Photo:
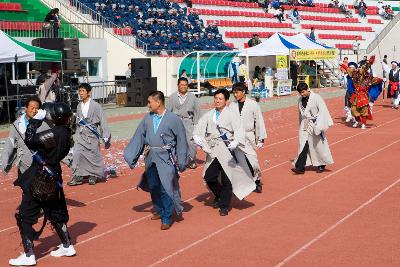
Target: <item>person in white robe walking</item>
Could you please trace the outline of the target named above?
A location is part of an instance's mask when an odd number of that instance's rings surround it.
[[[296,174],[304,174],[306,166],[312,166],[317,167],[317,173],[324,172],[326,165],[333,163],[333,159],[330,151],[326,133],[329,127],[333,125],[333,121],[325,103],[321,96],[311,91],[306,83],[302,82],[297,85],[297,90],[301,96],[298,101],[299,115],[299,139],[298,156],[294,163],[295,167],[291,170]]]
[[[209,188],[215,196],[213,204],[213,208],[219,208],[219,212],[222,217],[228,215],[232,194],[235,194],[238,199],[241,200],[251,193],[256,187],[255,183],[243,151],[246,143],[244,130],[240,121],[231,111],[227,106],[227,102],[229,98],[229,92],[225,89],[218,89],[214,94],[214,100],[215,108],[209,111],[201,117],[194,130],[193,141],[205,151],[206,155],[206,162],[204,168],[203,177]]]
[[[261,172],[260,165],[258,160],[256,151],[262,147],[267,136],[265,125],[261,109],[257,102],[247,97],[246,96],[247,86],[243,81],[232,85],[232,90],[235,100],[230,105],[232,112],[236,114],[237,117],[240,117],[242,125],[245,131],[245,146],[243,150],[254,178],[256,179],[256,188],[255,192],[262,193]]]

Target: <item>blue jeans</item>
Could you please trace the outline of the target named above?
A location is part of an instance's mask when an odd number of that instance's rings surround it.
[[[167,193],[164,188],[160,180],[158,172],[155,163],[146,171],[147,176],[148,184],[150,190],[152,202],[156,213],[160,215],[163,224],[171,224],[172,222],[173,202],[171,198]]]

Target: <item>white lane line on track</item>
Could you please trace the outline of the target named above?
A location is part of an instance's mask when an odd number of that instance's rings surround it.
[[[275,128],[271,128],[273,129],[267,132],[269,133],[277,132],[276,129],[286,127],[292,126],[297,124],[299,123],[289,123],[282,126],[277,127]],[[16,178],[8,178],[6,179],[0,179],[0,182],[4,182],[9,181],[14,179]],[[272,146],[276,144],[278,144],[279,143],[275,143],[271,144],[263,147],[267,147]],[[385,110],[386,109],[381,109],[376,112],[376,113],[380,112]],[[292,139],[290,138],[284,141],[290,140]],[[335,111],[339,109],[341,108],[338,108],[338,109],[334,109]],[[0,203],[2,203],[1,200]],[[295,138],[297,137],[292,137]],[[265,113],[264,111],[263,113]]]
[[[151,214],[144,216],[130,222],[111,229],[99,234],[86,239],[76,243],[74,246],[76,246],[84,244],[90,241],[101,237],[106,235],[124,228],[129,226],[135,223],[137,223],[149,218],[153,215]],[[189,202],[195,199],[199,196],[207,193],[202,193],[186,200],[183,202]],[[50,254],[47,255],[37,260],[38,261],[40,261],[46,258],[50,257]]]
[[[377,194],[368,200],[348,214],[315,237],[295,251],[283,260],[276,265],[278,267],[282,266],[286,264],[295,257],[319,240],[332,231],[337,227],[346,221],[351,217],[370,204],[386,192],[388,191],[400,182],[400,178],[385,188]]]
[[[317,180],[279,199],[245,216],[230,224],[229,224],[222,228],[209,234],[206,236],[172,253],[153,263],[148,266],[155,266],[160,264],[172,258],[177,255],[182,253],[191,248],[203,242],[232,227],[250,218],[267,209],[276,205],[285,200],[290,198],[295,195],[323,181],[336,174],[341,172],[358,163],[390,147],[395,144],[400,143],[400,138],[398,140],[375,151],[353,162],[348,165]]]
[[[353,135],[337,141],[329,145],[332,146],[343,141],[359,135],[364,134],[375,129],[383,126],[392,122],[400,119],[400,118],[397,118],[372,128],[367,129],[359,132],[359,133]],[[97,202],[97,201],[107,199],[120,194],[136,189],[136,187],[133,187],[123,191],[119,192],[97,199],[88,202],[83,204],[91,204]],[[291,162],[289,161],[285,161],[278,164],[260,171],[264,172],[268,170],[273,169],[280,166]],[[12,226],[14,227],[10,227],[3,229],[0,230],[0,233],[10,230],[15,229],[17,229],[17,226]],[[287,139],[283,141],[279,141],[275,143],[268,145],[272,146],[278,143],[282,143],[298,137],[296,135],[295,137]],[[69,211],[78,207],[72,207],[68,209]]]

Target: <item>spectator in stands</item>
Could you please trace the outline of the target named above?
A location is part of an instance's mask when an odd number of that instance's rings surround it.
[[[311,31],[309,36],[311,40],[315,41],[316,39],[315,32],[315,28],[313,27],[312,26]]]
[[[331,0],[329,4],[328,3],[328,7],[333,8],[338,8],[339,6],[339,1],[337,0]]]
[[[313,2],[313,0],[306,0],[306,6],[314,7],[315,6]]]
[[[295,9],[292,9],[290,14],[289,15],[290,18],[294,24],[296,24],[300,23],[301,18],[299,12],[298,13],[298,8],[293,8]]]
[[[192,8],[192,0],[183,0],[183,1],[187,6],[188,8]]]
[[[271,3],[271,8],[276,9],[274,10],[279,10],[281,6],[280,7],[280,3],[279,0],[272,0]]]
[[[54,8],[53,11],[53,21],[54,19],[53,26],[53,36],[54,38],[58,38],[58,35],[59,29],[61,26],[61,20],[59,18],[59,10],[58,8]]]
[[[385,18],[389,20],[390,20],[394,18],[394,14],[392,9],[390,5],[386,5],[385,10]]]
[[[263,8],[265,10],[269,9],[268,8],[268,1],[266,0],[259,0],[257,1],[259,6]]]
[[[354,0],[353,4],[353,8],[356,10],[358,10],[359,6],[359,1],[358,0]]]
[[[217,50],[232,50],[225,45],[218,31],[217,25],[210,25],[204,28],[204,24],[197,13],[193,12],[188,13],[186,8],[181,8],[176,0],[172,1],[162,0],[153,0],[147,1],[143,0],[121,1],[113,1],[109,0],[97,3],[93,0],[85,0],[85,3],[90,2],[91,7],[101,14],[120,26],[131,26],[135,35],[136,33],[138,47],[150,50],[154,50],[153,54],[160,54],[158,49],[169,50],[181,50],[188,52],[194,49],[199,50],[207,50],[206,44],[210,49]],[[208,38],[208,32],[215,34]],[[187,6],[193,1],[186,1]],[[167,38],[169,33],[171,33],[171,38]],[[94,13],[93,19],[97,19]]]
[[[45,37],[49,38],[57,36],[58,38],[58,29],[61,24],[58,19],[58,9],[56,8],[49,11],[44,20],[43,29],[43,37]],[[55,11],[56,13],[57,11],[57,17],[56,15]]]
[[[131,78],[132,72],[131,67],[131,63],[128,63],[128,68],[125,73],[125,75],[127,79],[130,78]]]
[[[281,24],[284,20],[285,22],[284,15],[284,9],[282,6],[281,8],[274,11],[274,17],[276,17]]]
[[[346,6],[344,2],[341,2],[339,6],[340,11],[344,14],[346,18],[350,18],[352,17],[352,13]]]
[[[382,1],[378,1],[378,13],[382,18],[386,20],[390,20],[394,18],[393,12],[390,5],[384,5]]]
[[[306,4],[306,0],[298,0],[297,6],[298,5],[305,6]]]
[[[353,51],[355,55],[359,55],[358,54],[360,43],[358,41],[358,36],[356,36],[354,41],[352,45],[353,45]]]
[[[361,18],[365,18],[366,16],[366,12],[367,6],[364,1],[365,0],[360,0],[358,7],[359,14]]]
[[[248,46],[251,47],[255,46],[261,43],[261,41],[258,34],[253,34],[252,38],[248,41]]]

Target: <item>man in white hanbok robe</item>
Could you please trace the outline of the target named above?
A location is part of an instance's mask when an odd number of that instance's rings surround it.
[[[193,141],[205,151],[206,155],[206,162],[204,168],[203,177],[209,188],[215,196],[213,207],[218,208],[221,216],[228,215],[232,194],[233,192],[240,201],[251,193],[256,187],[255,183],[243,151],[246,143],[244,130],[240,122],[237,118],[226,105],[229,98],[229,92],[225,89],[220,89],[215,92],[214,98],[215,108],[203,115],[196,126],[194,132]]]
[[[317,172],[320,173],[324,171],[326,165],[334,163],[333,161],[326,135],[328,128],[334,124],[325,103],[321,96],[310,91],[307,84],[302,82],[297,86],[297,90],[301,96],[298,101],[299,115],[299,139],[298,156],[295,162],[295,167],[291,170],[297,174],[304,174],[306,166],[312,166],[317,167]]]
[[[245,146],[243,150],[245,154],[251,171],[256,181],[256,188],[255,192],[262,193],[261,172],[260,165],[258,160],[256,151],[263,147],[264,141],[267,137],[265,126],[262,113],[260,107],[257,102],[249,98],[247,98],[245,93],[247,89],[246,84],[242,82],[233,84],[232,91],[236,100],[231,103],[229,107],[236,116],[240,117],[242,125],[245,131]]]

